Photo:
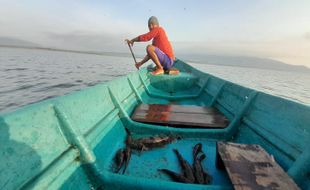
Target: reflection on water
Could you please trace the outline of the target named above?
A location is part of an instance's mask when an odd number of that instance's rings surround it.
[[[120,57],[104,56],[53,51],[6,48],[0,47],[0,75],[1,79],[0,88],[0,112],[4,112],[13,110],[20,106],[62,95],[94,85],[98,83],[108,81],[120,76],[125,75],[135,70],[132,57]],[[310,76],[298,73],[248,68],[221,66],[191,63],[192,65],[204,71],[245,86],[303,103],[310,104]]]

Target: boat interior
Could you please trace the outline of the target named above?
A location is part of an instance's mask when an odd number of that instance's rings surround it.
[[[181,72],[177,75],[168,75],[152,76],[146,68],[109,82],[101,84],[64,96],[55,98],[24,107],[12,113],[0,115],[0,138],[4,146],[2,159],[11,160],[1,167],[0,176],[4,183],[0,189],[32,188],[37,189],[44,187],[51,189],[98,189],[102,188],[111,189],[234,189],[233,183],[227,171],[216,166],[218,142],[229,142],[241,144],[253,144],[258,145],[264,149],[294,181],[302,189],[310,188],[310,150],[308,146],[310,137],[309,107],[298,103],[244,87],[200,71],[178,59],[175,65]],[[192,152],[194,147],[198,143],[202,143],[206,158],[202,163],[204,167],[212,177],[211,183],[207,185],[178,183],[173,181],[167,176],[157,170],[164,167],[179,172],[180,168],[173,149],[177,149],[188,162],[193,163]],[[126,133],[125,128],[129,129],[134,137],[147,137],[165,134],[180,137],[163,148],[158,148],[147,151],[133,152],[127,169],[124,174],[115,173],[113,169],[113,159],[118,149],[125,146]],[[164,109],[165,115],[160,115]]]

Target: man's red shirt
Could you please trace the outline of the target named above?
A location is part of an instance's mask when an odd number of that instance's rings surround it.
[[[139,36],[139,41],[148,41],[152,39],[153,39],[152,44],[158,48],[166,54],[172,59],[174,60],[175,59],[174,54],[172,47],[164,30],[162,27],[155,27],[149,32],[145,34]]]

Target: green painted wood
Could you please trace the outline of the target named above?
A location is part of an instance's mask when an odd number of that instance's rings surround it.
[[[217,100],[217,99],[221,93],[223,88],[226,83],[227,82],[223,82],[218,89],[218,90],[215,95],[214,95],[212,100],[210,106],[213,106]]]
[[[140,104],[141,103],[143,102],[141,97],[137,90],[134,86],[129,77],[128,80],[128,81],[131,88],[135,94]]]
[[[210,74],[204,73],[178,59],[174,65],[182,72],[179,76],[150,76],[147,70],[143,69],[112,81],[63,96],[26,106],[14,112],[0,114],[0,189],[89,189],[94,188],[117,189],[232,189],[233,187],[226,173],[215,168],[215,143],[220,140],[225,141],[229,140],[247,144],[259,144],[278,161],[280,165],[294,180],[301,189],[307,189],[310,185],[309,149],[308,144],[310,137],[310,110],[309,106],[253,90],[224,80]],[[165,126],[135,122],[129,117],[135,108],[140,102],[148,104],[178,104],[183,110],[187,105],[198,106],[212,105],[228,118],[231,124],[227,128],[219,129],[172,128]],[[192,147],[199,142],[203,143],[207,157],[202,165],[209,170],[214,180],[210,185],[181,184],[173,182],[167,177],[157,172],[158,167],[167,168],[177,171],[180,169],[176,162],[172,149],[177,148],[190,162],[192,158]],[[124,127],[126,127],[139,137],[166,134],[179,135],[181,139],[163,148],[132,155],[132,161],[125,175],[114,174],[111,168],[115,152],[124,145],[126,134]]]
[[[56,106],[54,106],[55,113],[56,117],[59,121],[60,125],[60,127],[66,139],[72,146],[76,147],[79,151],[79,156],[80,160],[84,163],[90,163],[94,162],[96,158],[95,157],[92,151],[86,142],[84,137],[74,128],[72,126],[69,122],[66,115],[60,111],[58,107]]]
[[[226,136],[229,138],[233,138],[236,134],[237,133],[238,127],[240,124],[241,120],[243,117],[245,113],[249,108],[251,104],[254,100],[258,92],[254,91],[252,92],[251,92],[249,96],[246,96],[246,99],[240,110],[235,114],[234,118],[229,125],[230,133]]]
[[[184,94],[184,93],[181,95],[172,95],[169,90],[165,89],[165,91],[161,91],[161,93],[152,92],[152,90],[150,90],[150,88],[145,82],[140,73],[139,72],[139,77],[148,95],[152,96],[150,97],[161,98],[171,100],[187,99],[196,98],[202,93],[203,89],[205,86],[203,85],[199,91],[194,94],[190,93],[191,94]],[[178,74],[180,75],[171,75],[173,76],[167,75],[171,78],[169,79],[175,79],[179,80],[180,77],[182,77],[182,74]],[[178,86],[182,86],[182,83],[178,83]],[[196,78],[192,79],[189,81],[195,80],[195,79]],[[192,81],[191,84],[194,84]],[[175,91],[173,90],[173,92],[177,92]],[[167,80],[163,81],[166,82]],[[185,78],[184,78],[185,80],[187,79]],[[165,74],[164,76],[166,77]],[[163,88],[162,86],[161,88]]]

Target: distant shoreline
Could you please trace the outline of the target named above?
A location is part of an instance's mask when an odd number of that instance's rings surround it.
[[[25,49],[42,50],[50,51],[67,52],[71,53],[88,54],[98,55],[113,56],[130,57],[131,55],[132,54],[120,52],[103,52],[91,51],[73,50],[64,49],[54,48],[40,47],[24,46],[6,45],[0,45],[0,47],[9,48]]]

